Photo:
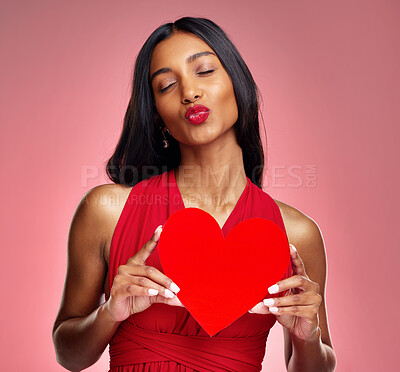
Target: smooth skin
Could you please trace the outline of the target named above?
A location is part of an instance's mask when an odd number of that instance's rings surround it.
[[[111,242],[111,235],[107,240],[103,240],[102,233],[107,231],[110,224],[115,228],[115,212],[119,210],[119,205],[115,206],[113,192],[117,189],[104,184],[91,190],[84,198],[78,207],[71,225],[68,244],[68,263],[66,280],[60,309],[53,327],[53,337],[57,360],[62,366],[71,371],[80,371],[94,364],[101,356],[120,323],[131,315],[143,311],[155,303],[162,303],[174,306],[183,306],[176,295],[179,289],[173,281],[154,267],[145,265],[147,259],[155,249],[162,230],[160,225],[150,239],[135,255],[128,259],[127,264],[119,266],[110,292],[107,285],[103,286],[107,271],[108,262],[103,255]],[[105,205],[97,200],[99,195],[110,198],[111,202]],[[103,303],[103,289],[109,299]],[[158,292],[152,294],[149,289]],[[105,227],[104,232],[100,227]]]
[[[59,312],[53,326],[53,338],[58,362],[70,371],[78,371],[88,367],[98,360],[121,322],[134,313],[143,311],[156,302],[182,307],[177,295],[169,298],[167,288],[175,294],[179,291],[172,286],[172,280],[153,267],[146,266],[145,262],[156,246],[160,231],[155,232],[146,244],[119,269],[109,289],[108,267],[111,241],[115,228],[131,189],[125,185],[108,184],[95,187],[82,198],[72,219],[68,241],[68,261],[66,279]],[[157,111],[165,126],[179,142],[181,153],[181,163],[175,174],[185,207],[191,206],[203,209],[214,217],[222,228],[237,202],[246,185],[246,180],[241,149],[237,142],[233,126],[237,119],[238,113],[232,82],[216,55],[204,55],[188,62],[187,57],[206,51],[214,52],[209,46],[196,36],[188,33],[177,32],[170,38],[159,43],[154,49],[150,66],[150,75],[162,68],[170,68],[168,72],[157,75],[152,82],[152,87]],[[279,310],[274,314],[283,327],[285,338],[285,358],[288,371],[334,371],[336,359],[330,338],[325,306],[326,261],[324,244],[320,230],[313,220],[296,209],[275,199],[280,209],[290,243],[298,249],[292,258],[295,275],[278,283],[279,291],[290,289],[288,296],[275,301],[274,306],[259,303],[250,311],[266,315],[275,306]],[[184,116],[187,109],[198,103],[210,108],[210,115],[204,124],[195,126],[187,122]],[[159,291],[157,295],[150,295],[149,288]]]

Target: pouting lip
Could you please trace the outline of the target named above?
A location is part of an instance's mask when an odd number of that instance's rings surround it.
[[[199,104],[192,107],[191,107],[186,111],[185,118],[188,119],[190,115],[197,114],[195,113],[202,112],[208,112],[211,110],[207,107]]]

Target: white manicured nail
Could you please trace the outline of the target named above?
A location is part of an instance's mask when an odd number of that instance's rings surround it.
[[[267,298],[269,299],[265,299],[263,300],[264,304],[264,305],[268,306],[272,306],[274,304],[274,300],[271,298]]]
[[[175,296],[174,293],[173,294],[170,290],[166,289],[165,290],[165,295],[170,298],[173,298]]]
[[[177,293],[181,290],[180,289],[173,281],[172,284],[171,283],[170,288],[173,292]]]
[[[273,313],[274,313],[278,311],[278,308],[276,307],[269,307],[269,311]]]
[[[155,237],[155,241],[158,242],[161,234],[162,226],[163,225],[161,225],[157,227],[154,233]]]
[[[274,284],[274,285],[268,288],[268,292],[271,294],[274,294],[279,292],[279,286],[276,284]]]
[[[152,289],[148,289],[149,294],[153,295],[157,295],[158,294],[158,290],[154,289],[150,288]]]

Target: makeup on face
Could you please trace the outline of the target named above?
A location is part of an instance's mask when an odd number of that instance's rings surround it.
[[[210,50],[210,46],[198,37],[189,33],[176,33],[171,37],[160,42],[153,50],[149,76],[153,91],[155,104],[157,111],[164,123],[171,131],[178,142],[199,144],[211,140],[234,125],[238,117],[238,111],[234,89],[230,77],[222,65],[214,51]]]
[[[208,117],[211,110],[207,107],[202,105],[196,105],[194,106],[189,108],[186,113],[185,117],[189,123],[196,125],[203,123]]]

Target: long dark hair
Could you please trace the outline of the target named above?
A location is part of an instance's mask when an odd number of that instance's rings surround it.
[[[160,127],[160,120],[156,110],[149,75],[150,62],[153,50],[159,42],[172,36],[175,31],[189,32],[197,36],[210,46],[217,55],[221,63],[231,79],[233,86],[238,108],[238,120],[234,125],[238,142],[243,154],[243,160],[246,176],[261,189],[264,165],[264,153],[259,131],[259,91],[249,70],[236,48],[222,29],[211,20],[204,18],[183,17],[172,23],[167,23],[157,28],[146,41],[137,56],[134,71],[131,97],[125,114],[122,132],[114,153],[108,161],[106,167],[106,173],[113,182],[132,186],[141,181],[156,175],[175,168],[180,164],[181,156],[178,141],[166,132],[169,148],[163,149],[163,137]]]

